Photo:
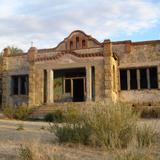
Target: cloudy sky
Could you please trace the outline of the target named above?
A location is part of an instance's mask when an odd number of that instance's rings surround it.
[[[155,39],[160,39],[160,0],[0,0],[0,50],[9,45],[13,45],[17,47],[22,48],[25,52],[31,45],[31,40],[37,48],[45,48],[54,47],[67,36],[71,32],[78,29],[82,30],[88,34],[96,38],[97,40],[102,41],[105,39],[110,39],[113,41],[130,39],[134,41],[148,40]]]

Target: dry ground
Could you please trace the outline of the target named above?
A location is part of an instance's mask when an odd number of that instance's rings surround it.
[[[58,150],[59,154],[65,157],[65,159],[78,160],[104,160],[108,159],[108,153],[97,149],[89,148],[82,146],[74,146],[74,147],[58,145],[57,143],[52,144],[55,140],[55,136],[47,130],[49,126],[48,123],[42,122],[27,122],[11,120],[0,120],[0,160],[15,160],[17,159],[16,154],[18,151],[18,149],[22,143],[29,143],[33,144],[37,142],[38,142],[42,145],[49,145],[55,149],[56,152]],[[153,126],[160,134],[160,120],[140,120],[139,123],[140,125],[147,124]],[[23,126],[24,130],[17,130],[18,126]]]

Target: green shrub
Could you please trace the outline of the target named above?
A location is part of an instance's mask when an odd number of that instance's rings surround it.
[[[14,119],[15,113],[15,109],[14,108],[10,106],[7,106],[3,108],[3,112],[6,117],[10,119]]]
[[[16,119],[23,120],[27,119],[30,114],[31,114],[32,110],[33,109],[26,107],[28,106],[23,105],[22,106],[16,107],[15,110],[15,117],[14,118]]]
[[[70,108],[68,105],[67,110],[64,111],[65,122],[72,123],[79,122],[80,120],[81,115],[80,117],[80,111],[77,109],[80,109],[72,105]]]
[[[130,142],[135,134],[136,128],[136,123],[137,117],[135,113],[133,112],[132,108],[128,106],[118,105],[110,105],[108,106],[98,103],[92,107],[88,106],[85,106],[86,110],[81,112],[78,116],[75,116],[75,120],[70,124],[69,124],[62,126],[56,126],[55,128],[54,124],[51,128],[52,130],[58,138],[59,142],[70,142],[86,144],[88,145],[103,146],[107,148],[114,148],[127,147]]]
[[[137,150],[126,151],[128,150],[121,152],[117,153],[117,154],[114,159],[115,160],[157,160],[154,158],[156,157],[152,155],[149,150],[139,150],[135,149]]]
[[[54,131],[55,134],[58,138],[59,142],[68,143],[81,143],[86,145],[89,144],[89,140],[91,133],[90,129],[85,126],[81,126],[81,124],[68,124],[64,125],[66,126],[60,127],[59,126],[55,124],[51,126],[52,129],[50,130]]]
[[[141,115],[141,118],[160,118],[160,107],[146,107],[144,108],[143,108],[140,115]]]
[[[52,113],[49,113],[45,115],[44,120],[48,122],[60,122],[58,123],[63,122],[64,122],[64,118],[65,120],[64,115],[64,114],[62,110],[57,110]]]
[[[157,132],[152,128],[146,125],[142,126],[144,127],[139,127],[137,130],[137,136],[136,134],[137,139],[138,147],[149,147],[155,144],[156,142],[157,136]]]
[[[6,117],[10,119],[14,119],[23,120],[27,119],[30,114],[31,114],[32,110],[33,109],[31,109],[25,105],[20,105],[22,106],[10,107],[12,106],[7,106],[3,108],[3,112]]]
[[[78,115],[80,115],[78,110],[76,109],[78,108],[69,107],[68,106],[66,110],[55,110],[54,112],[46,114],[44,118],[45,121],[49,122],[53,122],[64,123],[64,122],[71,123],[77,121],[79,121],[80,116]]]

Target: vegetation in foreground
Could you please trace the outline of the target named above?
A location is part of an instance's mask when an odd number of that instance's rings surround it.
[[[16,106],[14,107],[10,106],[6,106],[3,108],[3,112],[6,117],[10,119],[11,119],[26,120],[31,113],[32,111],[32,109],[23,104],[20,106]]]

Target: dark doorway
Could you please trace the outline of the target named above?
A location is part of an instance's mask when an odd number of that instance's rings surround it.
[[[76,102],[80,102],[84,101],[84,80],[82,79],[73,79],[73,101]]]

